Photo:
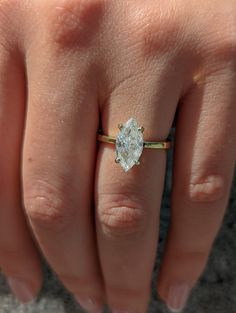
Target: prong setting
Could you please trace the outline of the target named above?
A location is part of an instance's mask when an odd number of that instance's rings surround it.
[[[123,124],[118,124],[119,131],[120,130],[122,130],[124,126]]]
[[[120,163],[121,159],[117,157],[116,156],[115,163]]]
[[[135,166],[136,164],[137,166],[141,164],[139,160],[135,162]]]
[[[142,126],[140,127],[138,127],[138,132],[139,130],[142,134],[144,131],[144,127]]]

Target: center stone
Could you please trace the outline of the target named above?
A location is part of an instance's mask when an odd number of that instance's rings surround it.
[[[126,172],[130,169],[138,162],[143,150],[143,137],[142,132],[139,128],[137,122],[134,118],[130,118],[125,124],[123,124],[118,135],[116,139],[116,151],[117,159],[124,170]]]

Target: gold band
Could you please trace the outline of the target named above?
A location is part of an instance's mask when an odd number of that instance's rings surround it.
[[[154,142],[144,141],[144,148],[155,149],[167,149],[171,148],[171,143],[170,141],[162,142],[163,141],[158,142]],[[116,144],[116,138],[114,137],[101,134],[98,134],[98,138],[97,136],[98,141],[106,143]]]

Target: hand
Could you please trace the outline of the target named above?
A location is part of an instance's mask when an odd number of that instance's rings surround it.
[[[159,212],[165,174],[166,151],[144,150],[140,166],[136,166],[126,173],[114,161],[115,155],[114,146],[103,143],[97,145],[96,134],[100,124],[105,134],[117,136],[117,125],[134,116],[145,129],[144,136],[146,140],[166,140],[178,105],[177,131],[175,144],[171,223],[158,283],[158,292],[171,310],[178,310],[183,307],[191,290],[205,267],[212,244],[222,221],[231,185],[236,153],[236,88],[236,0],[188,1],[162,1],[48,0],[32,1],[0,0],[0,140],[1,144],[0,163],[0,265],[7,277],[13,291],[20,300],[27,301],[36,295],[42,283],[42,277],[38,246],[60,279],[82,305],[92,313],[98,313],[106,301],[113,312],[145,312],[149,300],[151,276],[157,247]]]

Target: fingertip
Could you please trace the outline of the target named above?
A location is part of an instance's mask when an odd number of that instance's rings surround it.
[[[41,288],[41,284],[40,286],[32,282],[30,282],[24,278],[14,277],[10,277],[9,275],[6,279],[9,287],[14,296],[21,302],[24,303],[30,303],[35,301]]]
[[[102,313],[103,311],[103,305],[98,303],[98,302],[91,298],[88,298],[84,299],[79,296],[75,296],[76,301],[80,304],[82,308],[83,308],[89,313]]]
[[[13,295],[22,303],[29,303],[33,302],[37,299],[38,295],[39,294],[43,284],[43,277],[41,265],[36,262],[34,266],[34,268],[30,269],[26,267],[27,271],[26,272],[20,271],[22,272],[17,272],[14,269],[10,271],[9,270],[3,271],[3,273],[6,279],[6,281]]]
[[[187,282],[177,282],[173,281],[175,282],[169,282],[168,285],[163,286],[159,285],[158,288],[158,294],[161,299],[165,304],[169,311],[174,313],[178,313],[182,312],[185,308],[187,304],[192,288],[191,284]]]

